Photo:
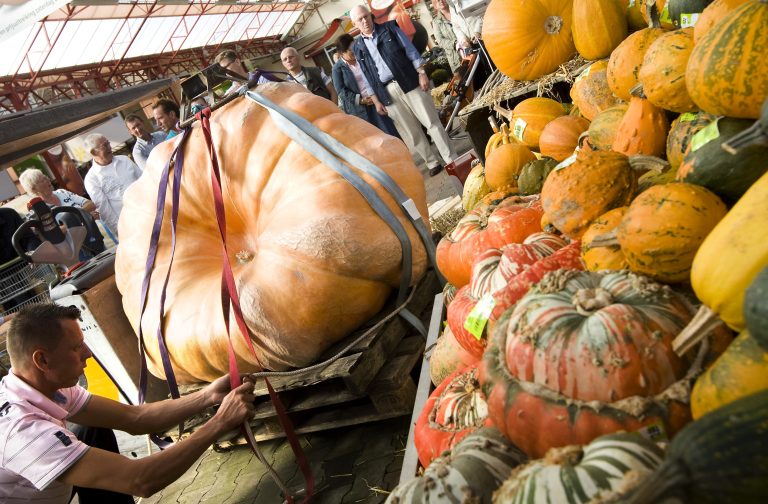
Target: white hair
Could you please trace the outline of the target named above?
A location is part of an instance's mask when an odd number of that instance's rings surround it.
[[[27,193],[36,194],[35,188],[39,186],[40,183],[46,180],[50,181],[46,175],[38,169],[34,168],[28,168],[21,173],[18,180]]]
[[[90,153],[97,148],[100,143],[104,140],[109,140],[105,136],[101,134],[95,133],[96,134],[91,134],[86,137],[84,141],[86,148],[86,150]]]

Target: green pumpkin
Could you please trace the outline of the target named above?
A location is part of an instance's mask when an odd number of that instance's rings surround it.
[[[510,477],[494,494],[493,504],[524,504],[534,502],[538,504],[555,504],[566,503],[575,504],[590,503],[599,497],[605,498],[619,491],[626,492],[649,476],[662,462],[664,453],[656,444],[635,433],[619,433],[599,437],[586,446],[571,446],[550,449],[545,458],[536,460],[515,469]]]
[[[398,504],[450,502],[478,502],[489,503],[493,493],[509,475],[511,470],[527,460],[525,454],[512,444],[495,428],[482,428],[469,435],[447,452],[433,461],[425,470],[423,475],[395,488],[386,500],[386,504]]]
[[[757,275],[745,292],[744,309],[744,315],[747,328],[752,336],[764,350],[768,350],[768,265]]]
[[[714,0],[668,0],[667,6],[670,17],[675,27],[678,28],[684,27],[681,19],[684,14],[699,14]],[[690,26],[694,26],[692,25],[686,25],[685,27]]]
[[[529,162],[523,167],[518,177],[518,187],[522,195],[530,195],[540,193],[545,179],[554,168],[558,165],[558,161],[552,158],[544,156],[540,159]]]
[[[704,186],[729,203],[735,203],[768,169],[768,145],[754,144],[748,145],[731,154],[722,148],[722,144],[753,125],[755,120],[722,117],[717,121],[715,137],[694,150],[692,145],[691,151],[686,155],[678,170],[676,178],[679,181]],[[709,125],[694,135],[692,142],[696,143],[696,136],[712,132],[714,125]]]
[[[626,502],[630,504],[657,504],[672,496],[681,497],[683,502],[701,504],[764,504],[768,492],[768,389],[733,402],[715,410],[690,424],[673,439],[667,451],[667,458],[663,463]]]
[[[481,201],[483,197],[489,193],[490,189],[486,182],[484,174],[484,166],[478,163],[470,172],[465,180],[462,195],[461,204],[465,211],[469,212]]]

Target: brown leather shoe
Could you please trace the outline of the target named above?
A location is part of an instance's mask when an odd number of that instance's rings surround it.
[[[439,165],[429,169],[429,174],[430,176],[434,176],[441,172],[443,170],[443,166]]]

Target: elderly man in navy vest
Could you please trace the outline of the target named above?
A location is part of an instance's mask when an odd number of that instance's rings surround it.
[[[351,10],[350,17],[362,34],[355,39],[353,50],[363,72],[381,103],[376,106],[379,114],[387,114],[392,118],[401,137],[411,151],[415,151],[426,163],[431,177],[440,172],[443,167],[439,158],[432,151],[429,143],[421,128],[421,124],[426,128],[437,147],[443,162],[447,164],[457,157],[446,133],[442,126],[432,100],[428,93],[429,79],[422,67],[423,62],[418,52],[394,21],[374,25],[370,11],[360,4]]]

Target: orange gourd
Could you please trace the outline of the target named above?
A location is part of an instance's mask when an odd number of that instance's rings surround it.
[[[714,26],[722,20],[730,11],[751,0],[715,0],[704,9],[694,26],[694,43],[698,43],[701,38]]]
[[[768,0],[755,0],[733,10],[698,41],[691,54],[685,77],[686,85],[690,96],[700,109],[712,114],[738,118],[758,119],[762,105],[768,96],[768,58],[766,54],[768,47]]]
[[[243,96],[213,112],[210,122],[221,170],[227,226],[227,243],[245,321],[254,334],[253,343],[260,361],[268,370],[304,366],[316,360],[326,349],[378,313],[400,281],[402,260],[399,241],[386,223],[373,210],[355,188],[280,131],[265,109]],[[195,124],[185,148],[175,255],[167,291],[165,324],[165,340],[179,383],[213,381],[229,370],[226,332],[221,305],[222,244],[214,211],[210,175],[210,159],[199,124]],[[291,110],[386,171],[413,201],[424,220],[428,218],[424,181],[404,145],[366,122],[340,112],[337,106],[296,86],[274,83],[260,85],[259,92],[281,107]],[[154,204],[162,171],[177,141],[169,141],[155,147],[141,178],[126,190],[119,226],[120,243],[115,262],[115,280],[123,298],[123,308],[134,329],[138,330],[142,279],[155,212]],[[142,325],[151,373],[164,376],[158,349],[159,299],[171,251],[170,201],[168,197],[153,276]],[[427,255],[415,229],[404,217],[394,200],[373,178],[365,177],[405,228],[414,252],[412,279],[418,279],[427,267]],[[233,326],[232,339],[241,372],[256,372],[258,364]]]
[[[647,27],[648,25],[641,12],[641,2],[633,0],[619,0],[619,2],[627,19],[629,30],[634,31]]]
[[[679,113],[690,112],[697,110],[696,105],[689,95],[685,83],[685,73],[689,58],[694,46],[693,39],[693,27],[666,33],[655,40],[651,45],[645,55],[639,73],[639,81],[649,102],[661,108]]]
[[[620,124],[628,108],[628,104],[621,104],[610,108],[599,113],[591,123],[588,129],[589,144],[593,149],[600,150],[611,150]]]
[[[667,138],[666,147],[666,152],[667,160],[675,172],[681,164],[690,147],[690,142],[693,135],[715,119],[715,116],[702,112],[696,114],[690,113],[682,114],[673,121]]]
[[[611,244],[603,246],[599,246],[593,245],[593,240],[598,237],[614,231],[616,227],[620,224],[629,207],[619,207],[605,213],[596,219],[589,227],[582,237],[581,244],[582,258],[585,264],[587,270],[594,271],[607,270],[618,270],[627,269],[628,266],[625,258],[618,244]]]
[[[580,114],[591,121],[601,112],[606,109],[621,103],[621,100],[614,96],[608,85],[606,74],[606,69],[609,61],[605,59],[593,63],[581,72],[574,82],[570,91],[570,96],[573,102],[578,108]]]
[[[562,161],[571,155],[578,145],[580,135],[587,130],[590,124],[586,119],[578,117],[568,116],[562,116],[551,121],[544,127],[539,140],[539,145],[541,154],[552,158],[558,161]]]
[[[558,117],[565,115],[565,109],[561,103],[549,98],[539,97],[534,97],[523,100],[515,106],[512,112],[512,117],[510,120],[511,136],[515,139],[531,149],[537,150],[539,147],[539,139],[543,129],[549,122]]]
[[[634,93],[628,108],[617,130],[612,149],[628,156],[633,155],[648,155],[660,157],[665,155],[667,133],[670,127],[664,111],[647,100],[639,87]]]
[[[572,0],[492,0],[485,12],[482,31],[483,40],[491,58],[501,72],[514,80],[533,80],[554,71],[576,53],[571,33],[572,17]]]
[[[579,54],[588,60],[593,60],[608,57],[611,53],[626,37],[628,32],[627,19],[619,3],[615,0],[573,0],[573,20],[572,29],[574,44]]]
[[[517,179],[522,169],[527,163],[536,159],[536,156],[525,145],[514,143],[502,145],[492,151],[486,160],[485,169],[485,181],[492,192],[508,186],[515,188],[517,187]]]
[[[652,43],[666,32],[660,28],[646,28],[629,35],[611,54],[606,72],[609,86],[614,95],[625,101],[629,101],[631,97],[630,91],[638,82],[638,75],[646,52]]]
[[[551,223],[562,233],[572,239],[579,239],[593,221],[609,210],[629,204],[637,188],[637,177],[626,156],[617,152],[580,150],[573,163],[565,167],[551,172],[544,183],[541,194],[541,200],[547,221]]]

